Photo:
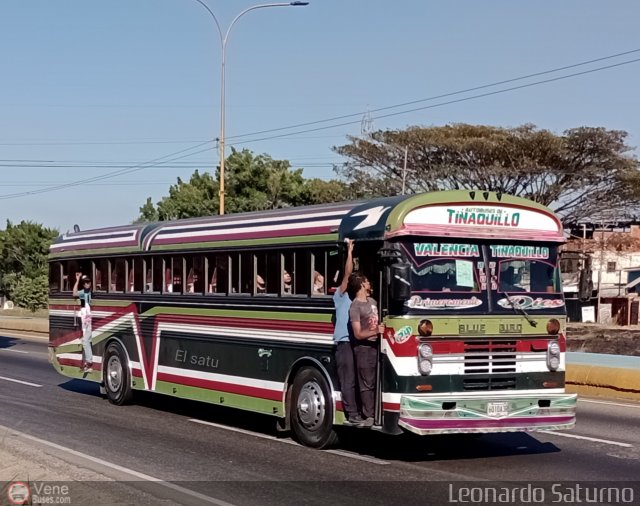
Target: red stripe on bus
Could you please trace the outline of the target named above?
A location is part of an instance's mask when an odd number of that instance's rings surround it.
[[[157,381],[164,381],[184,385],[219,391],[264,399],[276,401],[282,401],[284,394],[280,391],[276,391],[263,388],[248,386],[230,383],[183,376],[179,376],[174,374],[164,373],[158,372]]]

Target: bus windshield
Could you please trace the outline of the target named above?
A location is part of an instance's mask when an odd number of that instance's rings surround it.
[[[548,309],[564,305],[559,271],[557,264],[557,246],[536,246],[512,244],[487,244],[468,242],[449,242],[415,240],[401,242],[405,259],[410,266],[411,297],[405,304],[410,311],[461,309],[467,312],[502,312],[511,310],[514,303],[536,310]],[[490,297],[494,302],[492,309],[487,305]],[[517,301],[509,298],[517,296]]]

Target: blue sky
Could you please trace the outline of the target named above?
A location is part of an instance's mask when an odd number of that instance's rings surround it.
[[[1,0],[0,13],[0,228],[6,221],[30,220],[67,231],[76,223],[83,229],[132,222],[148,195],[157,203],[178,176],[188,178],[195,169],[209,170],[219,162],[214,143],[195,147],[219,135],[220,95],[220,42],[211,16],[194,0]],[[310,6],[262,9],[247,13],[233,28],[227,48],[226,135],[230,144],[290,161],[308,177],[333,178],[331,165],[341,160],[330,148],[344,143],[346,134],[359,135],[365,111],[449,93],[637,49],[640,6],[637,0],[599,1],[581,0],[545,1],[311,0]],[[561,133],[566,128],[588,125],[629,131],[629,144],[640,146],[639,62],[550,83],[384,118],[377,116],[638,59],[640,51],[561,72],[443,99],[371,114],[373,129],[403,128],[409,125],[441,125],[454,122],[508,126],[530,123]],[[258,3],[242,0],[205,0],[225,28],[242,9]],[[315,126],[325,126],[352,120],[356,124],[295,134],[310,127],[242,137],[237,136],[349,114],[354,117]],[[141,169],[80,186],[74,182],[131,168]],[[164,164],[144,165],[148,161],[177,159]],[[286,137],[255,140],[286,132]]]

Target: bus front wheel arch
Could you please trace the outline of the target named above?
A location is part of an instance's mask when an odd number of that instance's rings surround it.
[[[127,356],[122,346],[116,341],[112,341],[106,346],[103,363],[103,380],[107,398],[113,405],[124,405],[131,401],[133,395],[128,360]]]
[[[334,445],[337,441],[337,436],[333,426],[334,412],[334,406],[328,382],[322,373],[314,367],[306,366],[297,371],[291,387],[291,401],[288,407],[289,421],[295,439],[303,445],[320,449]]]

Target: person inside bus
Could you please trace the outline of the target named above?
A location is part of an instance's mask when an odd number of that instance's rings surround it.
[[[361,425],[364,421],[359,412],[357,403],[355,361],[349,329],[349,311],[352,303],[347,290],[349,278],[353,270],[353,241],[347,239],[347,254],[341,283],[336,289],[333,295],[333,299],[335,310],[335,321],[333,339],[336,345],[335,357],[344,413],[348,423],[355,425]]]
[[[91,280],[88,276],[84,275],[80,272],[75,272],[75,283],[73,287],[73,296],[78,297],[81,306],[80,313],[82,332],[82,345],[83,349],[81,366],[82,372],[86,373],[92,371],[93,360],[91,340],[92,336],[92,322],[91,307],[92,299]],[[82,282],[82,288],[79,289],[80,282]]]
[[[347,290],[352,300],[349,316],[352,333],[355,340],[354,352],[363,418],[365,418],[362,427],[371,427],[374,421],[375,407],[375,395],[378,336],[383,333],[385,328],[379,321],[378,307],[375,300],[370,297],[372,287],[367,277],[360,273],[354,273],[349,277]]]
[[[500,290],[507,293],[518,292],[524,292],[525,290],[523,287],[518,285],[520,278],[516,272],[515,268],[512,266],[510,266],[500,273]]]
[[[313,294],[324,294],[325,292],[324,281],[324,276],[317,271],[314,271],[313,276]]]
[[[285,269],[283,273],[283,289],[285,294],[291,294],[293,293],[292,288],[292,277],[290,273]]]
[[[555,292],[554,283],[554,266],[541,262],[531,262],[531,291],[538,293],[544,292],[549,293]]]
[[[151,268],[149,268],[148,270],[147,268],[147,272],[145,280],[145,292],[152,292],[153,290],[153,273]]]
[[[260,275],[256,273],[256,293],[261,294],[266,293],[266,286],[264,278]]]

